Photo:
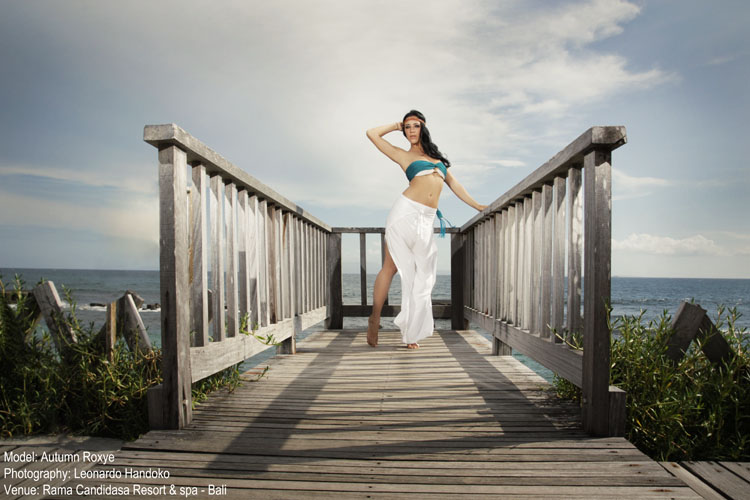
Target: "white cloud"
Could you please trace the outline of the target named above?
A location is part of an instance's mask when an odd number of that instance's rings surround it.
[[[126,173],[131,169],[121,166],[113,167],[109,165],[98,170],[86,169],[67,169],[41,166],[21,165],[0,165],[0,177],[5,176],[22,175],[38,177],[44,180],[49,179],[74,183],[82,187],[107,187],[130,191],[134,194],[156,196],[158,193],[156,176],[146,182],[142,177],[134,175],[123,175],[115,177],[111,174],[113,170],[119,170]]]
[[[93,210],[88,206],[77,204],[75,199],[67,200],[47,200],[4,192],[0,198],[0,224],[14,226],[20,225],[42,227],[65,228],[98,232],[102,234],[127,239],[140,240],[150,243],[158,243],[159,233],[158,198],[134,198],[124,206],[103,206]]]
[[[641,177],[631,176],[625,173],[619,168],[612,167],[613,187],[613,199],[618,200],[637,198],[647,196],[653,193],[655,189],[668,187],[674,183],[666,179],[655,177]]]
[[[550,121],[548,131],[534,129],[526,120],[561,118],[572,108],[664,82],[670,76],[658,68],[633,72],[623,57],[590,49],[591,43],[617,35],[641,10],[636,4],[622,0],[584,0],[537,8],[516,3],[485,0],[437,0],[429,2],[226,2],[185,9],[182,3],[160,2],[148,5],[148,15],[144,17],[144,4],[119,5],[101,4],[83,11],[64,7],[47,15],[54,20],[50,36],[88,55],[74,64],[96,64],[98,73],[130,83],[144,95],[153,95],[155,80],[178,101],[192,103],[201,121],[207,115],[220,126],[212,131],[244,139],[252,155],[286,164],[301,162],[318,166],[314,173],[289,180],[305,185],[303,200],[324,205],[357,206],[362,198],[340,193],[342,180],[354,190],[365,188],[375,200],[392,199],[393,183],[373,182],[369,174],[385,164],[363,135],[364,129],[399,118],[412,106],[425,111],[434,138],[455,164],[491,165],[545,141],[545,133],[572,139],[581,130],[565,131]],[[461,180],[466,186],[480,185],[481,168],[467,168]],[[221,25],[210,37],[195,37],[183,27]],[[241,133],[245,120],[263,120],[257,133]],[[285,182],[280,174],[278,179],[263,177],[270,185]],[[87,26],[82,30],[68,29],[68,24]],[[107,36],[96,36],[96,30],[107,31]],[[192,132],[190,123],[179,123]],[[211,137],[198,137],[213,144]]]
[[[625,240],[619,241],[613,239],[612,244],[613,251],[631,252],[655,255],[684,256],[692,256],[697,255],[719,257],[733,255],[732,251],[720,246],[714,241],[699,234],[685,238],[679,239],[642,233],[632,233]]]

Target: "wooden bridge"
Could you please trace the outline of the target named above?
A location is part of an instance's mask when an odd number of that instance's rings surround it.
[[[117,485],[133,487],[134,483],[153,486],[157,497],[172,497],[169,486],[202,496],[217,493],[239,498],[399,498],[411,494],[421,497],[452,498],[456,496],[558,498],[605,497],[695,497],[695,493],[620,437],[624,429],[625,393],[609,384],[609,334],[606,307],[610,297],[611,152],[626,142],[625,127],[592,127],[462,227],[451,231],[451,303],[435,306],[436,317],[450,317],[453,330],[437,332],[417,351],[403,349],[395,332],[383,332],[377,350],[366,346],[364,331],[342,331],[343,315],[369,316],[363,278],[361,305],[343,306],[341,286],[341,233],[359,232],[362,276],[366,275],[364,252],[367,234],[383,234],[383,228],[333,228],[238,168],[176,125],[146,126],[143,138],[159,150],[162,337],[164,383],[149,393],[150,432],[118,453],[115,465],[98,465],[96,470],[121,470],[123,478],[77,480],[80,486]],[[217,394],[193,411],[190,384],[235,364],[268,347],[257,339],[271,335],[281,342],[269,376],[227,394]],[[581,409],[552,397],[547,383],[510,355],[515,348],[583,389]],[[126,479],[123,471],[169,471],[169,477]],[[325,319],[326,327],[296,346],[297,333]],[[468,328],[471,322],[492,334],[492,343]],[[565,341],[582,334],[583,350],[573,349]],[[388,306],[383,315],[396,314],[399,306]]]

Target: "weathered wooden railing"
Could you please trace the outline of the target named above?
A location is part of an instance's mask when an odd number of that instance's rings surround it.
[[[610,334],[607,322],[607,309],[610,299],[611,261],[611,152],[626,142],[625,127],[592,127],[578,138],[464,225],[452,241],[453,328],[463,328],[465,319],[474,322],[493,334],[495,354],[508,355],[514,348],[582,388],[582,413],[584,429],[595,435],[620,435],[624,429],[625,393],[609,384],[610,358]],[[552,332],[568,340],[574,333],[583,335],[583,351],[572,349]]]
[[[367,233],[381,234],[381,260],[383,248],[383,228],[331,228],[241,170],[175,125],[146,126],[143,139],[159,149],[161,306],[164,383],[148,393],[151,425],[179,429],[191,420],[191,383],[243,360],[267,347],[256,338],[271,335],[282,341],[281,352],[294,352],[294,334],[326,317],[328,328],[342,328],[344,315],[368,316],[365,249]],[[496,354],[509,354],[515,348],[583,389],[583,420],[586,431],[598,435],[614,435],[623,433],[625,394],[609,384],[609,334],[606,309],[610,298],[611,233],[611,151],[626,142],[625,127],[593,127],[459,229],[451,230],[451,305],[436,304],[436,317],[451,316],[453,329],[463,329],[470,320],[494,334]],[[342,305],[341,247],[342,232],[360,234],[361,305]],[[576,333],[583,336],[583,351],[572,349],[552,332],[570,341]],[[399,307],[386,305],[383,316],[396,315]],[[257,335],[244,335],[240,325],[244,322],[247,328]],[[209,316],[209,295],[214,315]]]
[[[330,227],[228,161],[176,125],[145,126],[144,140],[159,149],[161,320],[163,383],[149,392],[149,417],[152,427],[181,428],[192,420],[191,383],[242,361],[269,347],[258,339],[273,336],[281,352],[294,353],[294,334],[326,317],[326,252]]]
[[[369,294],[367,288],[366,238],[367,234],[380,234],[381,265],[385,258],[385,227],[334,227],[329,242],[330,246],[328,250],[329,266],[331,270],[338,269],[338,273],[331,274],[328,281],[329,305],[328,329],[343,329],[343,317],[365,317],[371,314],[373,305]],[[341,274],[341,234],[359,234],[360,299],[360,304],[343,304]],[[451,304],[444,301],[433,301],[433,316],[437,319],[451,319]],[[381,311],[381,317],[394,317],[400,312],[401,306],[397,304],[390,305],[387,299]],[[454,228],[447,228],[446,232],[455,234],[458,230]],[[379,272],[379,268],[374,270],[374,273]],[[436,227],[435,232],[439,231]]]

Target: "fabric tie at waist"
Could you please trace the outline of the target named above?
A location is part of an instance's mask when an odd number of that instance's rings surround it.
[[[442,238],[446,237],[445,236],[446,228],[446,223],[452,227],[454,226],[448,221],[445,218],[439,209],[437,209],[436,214],[439,220],[440,224],[440,233],[439,237]]]

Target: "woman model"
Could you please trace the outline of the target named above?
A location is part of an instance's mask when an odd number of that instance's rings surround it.
[[[403,342],[411,349],[418,349],[420,340],[433,334],[434,325],[432,311],[431,292],[435,283],[437,263],[437,249],[433,234],[433,225],[436,214],[440,219],[441,231],[444,235],[444,221],[437,207],[444,182],[463,202],[480,211],[487,207],[476,202],[449,171],[450,163],[431,140],[424,115],[419,111],[411,110],[404,116],[403,121],[368,129],[367,136],[381,152],[400,166],[409,181],[409,186],[396,201],[387,218],[385,233],[386,246],[383,266],[375,279],[372,315],[368,319],[367,343],[373,347],[377,346],[380,314],[396,271],[401,275],[402,293],[401,311],[393,321],[401,331]],[[401,131],[410,143],[411,148],[407,151],[388,142],[382,137],[393,131]]]

